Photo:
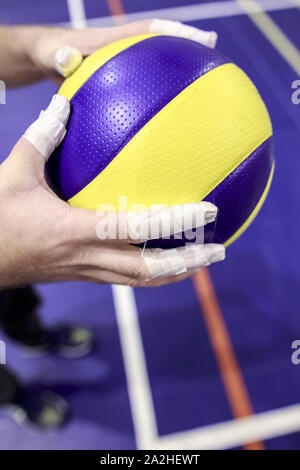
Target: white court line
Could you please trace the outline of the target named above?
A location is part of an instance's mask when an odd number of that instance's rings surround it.
[[[83,0],[66,0],[67,2],[67,6],[70,19],[70,22],[73,28],[78,29],[83,28],[87,26],[84,4]]]
[[[133,290],[126,286],[113,286],[113,295],[118,324],[125,367],[131,407],[136,435],[137,447],[141,449],[227,449],[243,445],[250,442],[269,439],[291,433],[300,431],[300,408],[299,404],[265,412],[248,417],[216,424],[163,436],[158,435],[156,420],[141,335],[139,327],[137,310]]]
[[[253,441],[275,437],[294,432],[300,431],[300,405],[274,410],[238,420],[234,420],[163,436],[158,435],[156,420],[151,391],[138,319],[136,304],[133,289],[123,286],[113,286],[113,295],[119,329],[131,407],[138,449],[222,449],[234,447]],[[83,0],[67,0],[72,27],[85,27],[86,23]],[[287,2],[271,0],[267,2],[275,7]],[[218,5],[223,7],[228,3],[232,4],[236,2],[214,2],[214,6]],[[181,13],[188,7],[181,7]],[[183,20],[182,15],[179,19]]]
[[[283,435],[299,431],[300,427],[300,404],[295,405],[269,411],[254,415],[246,418],[242,418],[232,421],[223,422],[184,432],[173,434],[165,437],[161,437],[157,442],[156,449],[199,449],[197,450],[208,449],[212,450],[221,449],[228,449],[240,446],[246,443],[274,438]]]
[[[148,378],[147,370],[138,321],[137,309],[133,289],[126,286],[112,286],[112,290],[121,343],[125,369],[135,435],[137,447],[141,449],[145,449],[149,448],[149,443],[154,442],[158,434],[150,384]],[[83,0],[67,0],[67,4],[72,27],[77,28],[82,28],[86,27],[86,20]]]
[[[235,0],[230,1],[221,1],[191,5],[169,8],[164,8],[132,13],[125,14],[125,18],[127,22],[137,21],[152,18],[157,18],[168,19],[187,22],[208,19],[234,16],[245,14],[244,10],[237,4]],[[111,26],[116,23],[119,24],[120,20],[124,19],[124,15],[118,16],[110,16],[99,18],[86,19],[86,24],[90,27],[104,27]],[[266,11],[274,11],[284,9],[296,8],[289,0],[261,0],[261,6]]]
[[[254,0],[235,0],[239,5],[248,15],[256,26],[270,42],[297,74],[300,77],[300,53],[293,43],[277,25],[269,15],[263,10],[263,2],[258,2]]]
[[[138,316],[133,289],[126,286],[113,286],[113,294],[122,348],[131,407],[136,436],[137,446],[140,449],[227,449],[243,445],[250,442],[269,439],[300,430],[300,408],[299,404],[265,412],[248,417],[216,424],[163,436],[158,435],[155,413],[140,330],[138,320]]]
[[[142,341],[141,334],[138,322],[138,316],[133,288],[125,286],[112,286],[114,302],[118,324],[128,388],[129,395],[137,445],[138,449],[145,449],[149,448],[149,444],[156,441],[158,433],[151,391]]]

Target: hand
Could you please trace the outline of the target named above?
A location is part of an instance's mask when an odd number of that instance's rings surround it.
[[[202,266],[224,259],[224,246],[211,244],[193,245],[173,250],[143,250],[130,244],[139,242],[147,237],[137,238],[137,225],[142,228],[141,233],[145,234],[152,219],[151,211],[126,215],[127,235],[125,240],[109,238],[101,241],[97,234],[97,227],[109,221],[110,213],[100,215],[95,212],[73,207],[58,198],[48,186],[45,179],[44,170],[46,160],[65,135],[70,106],[69,102],[62,96],[55,95],[47,110],[42,112],[38,120],[33,123],[16,145],[9,156],[0,167],[0,258],[0,286],[9,286],[40,282],[81,280],[138,286],[154,286],[177,281],[188,277]],[[202,220],[203,224],[214,221],[218,209],[213,205],[206,202],[182,205],[176,210],[166,208],[155,212],[155,222],[169,218],[173,220],[184,208],[192,216],[190,220]],[[119,224],[124,214],[115,217]],[[159,230],[155,236],[161,237]]]
[[[71,74],[79,65],[84,57],[88,56],[96,50],[110,43],[126,37],[140,34],[155,33],[178,36],[191,39],[210,47],[215,47],[217,39],[217,33],[205,31],[177,22],[167,20],[153,19],[110,28],[77,30],[59,28],[39,27],[24,27],[19,29],[19,36],[20,42],[26,53],[38,69],[46,76],[52,78],[59,84],[63,81],[62,76],[65,77]]]

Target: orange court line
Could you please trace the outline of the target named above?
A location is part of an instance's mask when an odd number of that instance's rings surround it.
[[[234,418],[238,419],[249,416],[254,414],[254,412],[244,379],[241,372],[221,310],[220,306],[217,299],[209,272],[207,268],[203,268],[194,276],[193,280],[196,292],[206,324],[212,345],[219,368],[226,393]],[[265,450],[264,442],[253,442],[245,445],[244,448],[248,450]]]
[[[117,19],[119,20],[115,22],[119,24],[124,24],[125,20],[125,13],[122,2],[121,0],[106,0],[108,7],[110,11],[111,16],[116,17],[120,17],[123,15],[124,15],[124,19],[120,18]]]

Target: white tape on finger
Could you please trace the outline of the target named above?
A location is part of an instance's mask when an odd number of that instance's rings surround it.
[[[177,249],[167,250],[158,250],[150,250],[150,253],[144,251],[144,259],[150,274],[150,278],[146,281],[159,277],[166,277],[170,276],[174,274],[179,274],[183,273],[187,271],[185,262],[182,256],[178,253]]]
[[[149,208],[140,211],[128,213],[128,228],[133,239],[138,239],[144,241],[151,239],[165,238],[173,234],[177,234],[196,228],[203,226],[214,221],[217,215],[217,207],[210,203],[205,201],[197,202],[171,206],[158,205],[154,205]]]
[[[65,46],[59,49],[58,49],[55,55],[55,67],[58,73],[64,77],[68,76],[76,70],[81,63],[83,59],[81,54],[79,50],[73,47],[69,46]]]
[[[203,245],[190,245],[183,247],[166,250],[161,249],[145,250],[143,254],[144,260],[150,274],[149,280],[159,277],[167,277],[181,274],[193,269],[196,269],[224,259],[225,257],[225,249],[223,245],[219,244],[207,244]]]
[[[182,23],[177,21],[165,20],[160,19],[156,19],[151,22],[150,28],[150,33],[158,33],[168,35],[181,37],[186,39],[190,39],[212,48],[216,46],[218,36],[215,31],[205,31]]]
[[[66,125],[70,111],[70,104],[66,98],[60,95],[54,95],[50,104],[46,110],[41,112],[39,117],[25,132],[24,137],[47,159],[58,145],[60,144],[64,137],[66,132]]]

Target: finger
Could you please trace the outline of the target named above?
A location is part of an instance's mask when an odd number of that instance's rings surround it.
[[[132,241],[136,240],[141,241],[146,241],[154,239],[164,238],[176,234],[180,234],[195,228],[202,227],[207,224],[213,222],[216,218],[218,210],[216,206],[206,201],[190,203],[171,206],[155,205],[147,209],[135,212],[129,212],[127,216],[129,239]]]
[[[48,74],[52,72],[57,81],[57,72],[60,76],[65,77],[69,75],[78,67],[82,60],[81,47],[81,43],[83,39],[85,30],[78,32],[71,29],[52,28],[50,36],[46,35],[42,36],[34,47],[34,54],[35,60],[40,67],[46,70]],[[77,36],[79,36],[77,42],[76,40]]]
[[[143,287],[159,287],[164,285],[176,283],[187,279],[193,276],[198,273],[201,268],[197,268],[199,269],[193,269],[181,274],[168,277],[159,277],[149,281],[146,281],[139,286]]]
[[[77,48],[70,46],[66,45],[54,51],[54,66],[56,71],[63,77],[67,77],[75,71],[81,63],[83,59],[81,52]]]
[[[133,246],[114,246],[95,248],[86,250],[86,256],[81,254],[80,260],[86,266],[97,269],[98,268],[118,274],[137,281],[151,281],[157,278],[166,278],[183,274],[191,270],[195,270],[221,260],[225,259],[225,249],[223,245],[215,244],[198,245],[194,244],[176,249],[163,250],[159,249],[141,251],[142,250]]]
[[[134,35],[152,33],[175,36],[193,40],[209,47],[213,48],[216,46],[217,38],[217,33],[213,31],[206,31],[190,26],[184,24],[180,22],[176,21],[160,19],[151,19],[137,22],[129,23],[125,25],[107,29],[107,33],[108,43],[122,38]]]
[[[156,33],[180,37],[193,40],[207,46],[211,48],[215,48],[217,41],[218,36],[216,32],[212,31],[206,31],[190,26],[189,26],[177,21],[166,20],[160,19],[155,19],[151,21],[149,29],[150,33]]]
[[[40,61],[47,69],[55,69],[62,77],[67,77],[75,71],[81,63],[83,59],[105,45],[126,37],[139,34],[149,33],[149,22],[144,21],[115,27],[102,29],[84,29],[75,31],[69,30],[66,39],[69,45],[64,45],[57,41],[49,42],[40,47]]]
[[[127,248],[125,247],[116,249],[115,247],[88,250],[87,256],[81,254],[81,260],[84,264],[82,271],[89,277],[94,279],[99,282],[105,282],[135,286],[157,286],[179,281],[191,276],[204,266],[208,266],[213,263],[224,260],[225,256],[225,249],[223,245],[206,244],[208,245],[191,245],[177,249],[165,250],[146,250],[142,256],[140,249],[132,246]]]
[[[151,208],[135,212],[123,213],[115,212],[91,211],[79,208],[71,207],[68,216],[65,221],[67,227],[76,238],[88,243],[101,241],[112,242],[133,243],[138,244],[150,240],[169,237],[175,234],[180,234],[185,233],[194,228],[202,227],[207,224],[213,222],[216,218],[218,210],[216,206],[206,201],[185,204],[168,207],[161,205],[152,206]]]
[[[48,107],[45,111],[41,111],[39,118],[27,129],[23,137],[33,145],[38,153],[42,155],[46,162],[56,147],[60,144],[64,137],[66,132],[66,125],[70,111],[70,104],[66,98],[60,95],[54,95]]]
[[[178,275],[162,278],[157,278],[151,281],[146,281],[133,278],[119,274],[109,271],[104,271],[97,269],[89,269],[82,272],[80,276],[80,280],[88,282],[99,283],[104,283],[118,285],[124,285],[134,287],[157,287],[182,281],[196,274],[200,269],[190,270],[185,273]]]
[[[146,280],[150,281],[150,280],[161,277],[167,277],[182,274],[192,270],[200,268],[225,259],[225,249],[223,245],[219,244],[210,244],[198,245],[194,244],[179,248],[167,250],[144,250],[143,258],[150,275]]]
[[[77,69],[84,57],[88,56],[96,50],[112,42],[131,36],[141,34],[154,33],[181,37],[193,40],[209,47],[214,48],[217,41],[217,33],[213,31],[204,31],[194,27],[186,25],[176,21],[157,19],[129,23],[125,25],[102,29],[90,29],[70,31],[68,35],[68,44],[64,45],[57,41],[53,41],[45,43],[39,49],[40,62],[48,69],[55,69],[61,76],[66,77],[73,73]]]

